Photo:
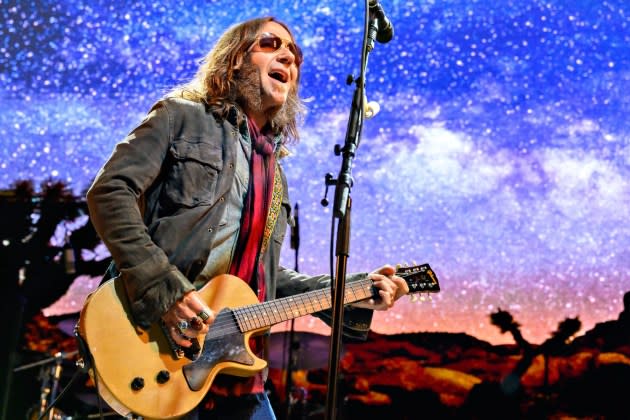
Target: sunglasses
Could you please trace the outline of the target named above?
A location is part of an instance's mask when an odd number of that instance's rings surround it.
[[[270,53],[278,51],[281,48],[286,48],[291,52],[294,57],[295,63],[299,68],[303,61],[303,55],[301,50],[295,43],[290,40],[283,39],[272,33],[261,33],[255,40],[248,50],[249,51],[253,51],[254,47],[258,49],[255,51]]]

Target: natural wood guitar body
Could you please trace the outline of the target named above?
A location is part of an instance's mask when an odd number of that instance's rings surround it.
[[[106,282],[87,298],[81,313],[77,329],[82,349],[82,355],[97,386],[97,391],[110,407],[123,416],[131,414],[154,420],[177,419],[191,411],[201,402],[219,373],[245,377],[254,375],[266,367],[267,362],[255,356],[249,347],[250,337],[267,331],[272,325],[302,316],[331,308],[332,304],[330,289],[322,289],[260,303],[248,284],[237,277],[229,275],[221,275],[214,278],[199,291],[201,297],[217,315],[207,334],[199,337],[201,351],[190,357],[177,358],[174,346],[160,324],[154,324],[147,330],[135,327],[122,281],[119,277]],[[411,293],[434,293],[441,290],[436,276],[427,263],[419,266],[399,268],[397,274],[405,279]],[[377,296],[371,280],[363,279],[346,284],[344,305]]]
[[[267,366],[265,361],[256,357],[245,344],[256,331],[235,334],[233,329],[218,339],[204,342],[204,336],[199,336],[203,355],[205,346],[209,343],[218,348],[211,352],[215,359],[206,362],[211,365],[209,371],[202,369],[206,375],[199,390],[191,390],[183,370],[184,366],[194,363],[188,358],[177,359],[160,325],[155,324],[148,330],[136,328],[131,320],[129,306],[121,280],[113,279],[104,284],[88,298],[81,313],[78,331],[88,345],[94,364],[91,374],[96,373],[99,394],[115,411],[122,415],[132,413],[148,419],[176,419],[191,411],[204,397],[218,372],[241,376],[252,376]],[[236,277],[225,275],[216,278],[200,291],[202,297],[211,309],[219,313],[221,309],[258,303],[256,296],[246,283]],[[217,330],[218,324],[231,321],[227,316],[216,321],[213,330]],[[237,361],[246,360],[249,364]]]

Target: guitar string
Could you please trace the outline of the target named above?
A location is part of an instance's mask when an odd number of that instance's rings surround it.
[[[292,318],[310,313],[329,308],[330,304],[325,290],[319,290],[308,292],[298,297],[294,296],[278,299],[260,304],[254,304],[232,309],[233,319],[219,319],[215,323],[211,325],[211,330],[220,333],[229,332],[231,328],[235,332],[241,329],[238,327],[239,321],[246,327],[252,328],[243,332],[245,332],[272,325]],[[307,309],[306,313],[302,314],[300,308]],[[264,321],[274,319],[273,323]],[[256,325],[263,320],[264,324]],[[318,297],[322,297],[319,299],[312,299]]]
[[[302,295],[291,296],[262,303],[263,308],[268,307],[268,312],[258,308],[260,304],[254,304],[232,309],[232,313],[236,319],[227,319],[221,323],[221,320],[217,320],[211,327],[215,332],[220,333],[231,330],[236,331],[241,329],[234,322],[239,323],[239,314],[241,323],[248,324],[251,329],[244,331],[245,332],[269,326],[295,317],[330,308],[330,303],[328,297],[327,290],[320,289],[302,294]],[[347,295],[352,294],[354,298],[353,302],[371,296],[371,294],[365,296],[357,299],[356,291],[359,290],[365,291],[365,286],[372,283],[368,281],[358,281],[350,284]],[[293,304],[295,300],[301,300],[301,307],[308,310],[303,314]],[[418,273],[418,271],[402,272],[397,274],[404,278]],[[320,295],[321,293],[325,299],[312,299],[312,295]],[[256,324],[261,321],[267,322],[263,324]],[[274,322],[265,321],[270,319],[273,318]],[[246,316],[254,314],[251,318]],[[326,308],[322,303],[326,303]],[[260,313],[260,318],[256,315]],[[281,317],[284,313],[285,317]]]
[[[227,333],[241,332],[239,326],[239,314],[241,323],[250,328],[246,332],[273,325],[277,323],[320,310],[324,310],[331,307],[329,293],[329,289],[320,289],[304,293],[300,295],[290,296],[262,303],[247,305],[242,307],[231,309],[233,317],[219,317],[211,326],[211,331],[218,335],[224,335]],[[371,282],[363,280],[351,283],[349,289],[356,297],[355,290],[364,290],[366,285],[371,285]],[[280,321],[258,325],[255,323],[278,316]],[[307,312],[303,314],[299,311],[299,307],[307,309]],[[250,319],[248,315],[254,315]],[[318,297],[322,297],[319,299],[312,299]],[[298,315],[294,316],[297,310]],[[263,309],[268,308],[267,312]],[[298,307],[296,310],[296,302]],[[303,302],[297,302],[299,300]]]
[[[217,318],[204,338],[204,342],[227,335],[252,331],[268,327],[283,321],[318,311],[327,309],[331,307],[330,296],[330,289],[318,289],[306,293],[273,300],[232,309],[227,308],[228,312],[219,312]],[[372,283],[369,279],[351,282],[344,296],[344,301],[348,300],[348,303],[355,302],[374,295]],[[426,272],[423,270],[407,269],[407,271],[397,271],[397,275],[403,278]],[[303,315],[295,306],[295,301],[301,301],[301,308],[308,309]],[[256,308],[260,306],[268,307],[269,311],[263,311],[260,318],[255,316],[262,311]],[[357,298],[357,291],[365,293],[371,291],[364,296]],[[270,312],[275,322],[270,322]],[[266,322],[257,326],[256,323],[260,321]],[[354,297],[352,301],[350,294]],[[247,317],[253,314],[252,318]],[[285,318],[281,317],[284,313]],[[243,331],[244,328],[250,328]]]
[[[221,317],[217,319],[206,336],[206,340],[213,332],[211,337],[236,333],[244,333],[258,329],[271,326],[281,322],[321,310],[329,309],[331,305],[329,298],[329,289],[319,289],[299,295],[291,296],[260,303],[243,306],[238,308],[230,309],[232,317]],[[362,280],[350,283],[345,299],[351,292],[354,296],[353,303],[360,300],[356,295],[356,291],[365,291],[366,286],[372,284],[370,280]],[[300,308],[308,308],[306,313],[302,314],[298,311],[296,316],[295,300],[302,300]],[[405,278],[417,274],[421,271],[397,272],[400,277]],[[244,331],[240,329],[241,324],[250,328]],[[312,299],[313,296],[318,297],[322,295],[323,299]],[[272,316],[274,320],[273,324],[268,321]],[[266,322],[264,324],[256,325],[260,321]],[[372,294],[368,294],[364,298],[372,297]],[[251,319],[246,316],[254,314]],[[276,316],[280,318],[280,321],[275,320]],[[269,310],[265,311],[266,306]],[[326,304],[325,308],[322,302]],[[261,313],[260,317],[256,316]],[[315,309],[319,305],[319,309]]]

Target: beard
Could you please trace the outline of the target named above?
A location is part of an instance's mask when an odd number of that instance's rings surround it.
[[[235,86],[236,102],[245,110],[259,110],[263,108],[262,104],[264,92],[261,83],[261,78],[260,69],[248,62],[244,62],[235,77]],[[293,86],[288,93],[286,101],[280,106],[274,107],[264,110],[264,114],[271,127],[274,132],[283,132],[291,125],[295,125],[297,118],[304,112],[304,107],[297,93],[297,89]]]

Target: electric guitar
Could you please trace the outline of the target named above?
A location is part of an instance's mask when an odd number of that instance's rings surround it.
[[[255,356],[249,347],[249,337],[266,332],[272,325],[309,314],[332,308],[331,290],[327,288],[261,303],[248,284],[233,275],[221,275],[214,278],[198,291],[201,297],[217,315],[207,334],[199,336],[200,347],[195,355],[187,357],[178,356],[172,340],[165,332],[162,323],[155,323],[146,331],[133,324],[129,305],[121,279],[115,278],[103,284],[86,299],[76,328],[84,360],[102,398],[117,412],[123,416],[131,414],[141,416],[145,419],[176,419],[191,411],[200,403],[218,373],[245,377],[254,375],[266,367],[268,362]],[[437,277],[427,263],[419,266],[399,268],[396,274],[405,279],[411,293],[433,293],[441,291]],[[344,305],[378,296],[370,278],[346,283]]]

